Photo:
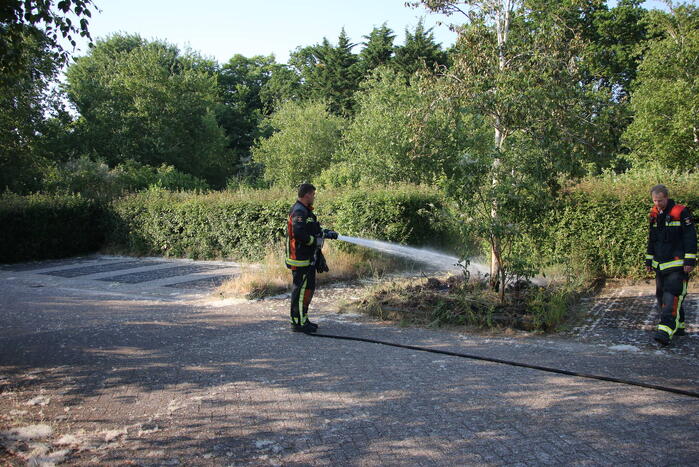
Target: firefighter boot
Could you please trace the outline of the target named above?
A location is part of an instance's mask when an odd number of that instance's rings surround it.
[[[655,341],[659,343],[663,346],[665,346],[669,344],[671,340],[671,336],[666,332],[662,330],[657,330],[653,337]]]
[[[317,325],[314,324],[307,321],[304,325],[300,325],[292,323],[291,326],[293,332],[302,332],[307,334],[314,333],[317,331]]]

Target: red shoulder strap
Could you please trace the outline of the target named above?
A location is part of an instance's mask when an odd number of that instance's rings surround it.
[[[680,219],[681,213],[685,208],[685,206],[680,204],[675,204],[671,210],[669,214],[670,218],[674,221],[679,221]]]
[[[651,219],[656,219],[659,213],[658,210],[656,206],[653,206],[650,210],[650,211],[649,215]]]

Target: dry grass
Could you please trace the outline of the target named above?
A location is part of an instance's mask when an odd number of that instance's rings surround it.
[[[277,245],[268,249],[262,262],[258,264],[243,265],[241,274],[221,285],[217,290],[221,295],[227,297],[241,297],[249,299],[261,298],[286,292],[291,289],[291,272],[285,265],[285,253],[283,245]],[[352,247],[349,251],[335,246],[333,242],[329,240],[322,250],[331,271],[316,275],[316,285],[332,282],[350,281],[370,277],[380,277],[389,272],[408,268],[411,264],[403,260],[385,256],[360,247]]]
[[[530,331],[542,330],[552,331],[565,320],[567,312],[579,295],[565,284],[542,287],[532,284],[518,283],[508,289],[505,302],[500,302],[499,295],[489,287],[486,281],[475,279],[466,281],[463,275],[418,279],[396,280],[378,285],[369,290],[361,300],[341,306],[341,311],[359,312],[385,320],[395,321],[402,324],[433,327],[448,326],[463,326],[493,329],[514,329]]]

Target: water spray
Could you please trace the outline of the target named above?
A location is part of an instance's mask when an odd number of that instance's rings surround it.
[[[376,250],[391,255],[398,256],[430,265],[440,270],[453,271],[460,270],[459,261],[457,257],[427,249],[410,247],[394,243],[342,235],[338,235],[338,239],[350,243]],[[478,263],[470,262],[468,269],[470,273],[486,274],[489,270],[483,265]]]

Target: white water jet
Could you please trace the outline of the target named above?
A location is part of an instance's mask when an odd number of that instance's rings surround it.
[[[460,270],[459,262],[459,258],[427,249],[415,248],[388,242],[341,235],[337,239],[350,243],[362,246],[393,255],[398,256],[428,264],[440,270],[453,271]],[[474,262],[470,262],[468,269],[471,274],[485,274],[489,272],[486,266]]]

